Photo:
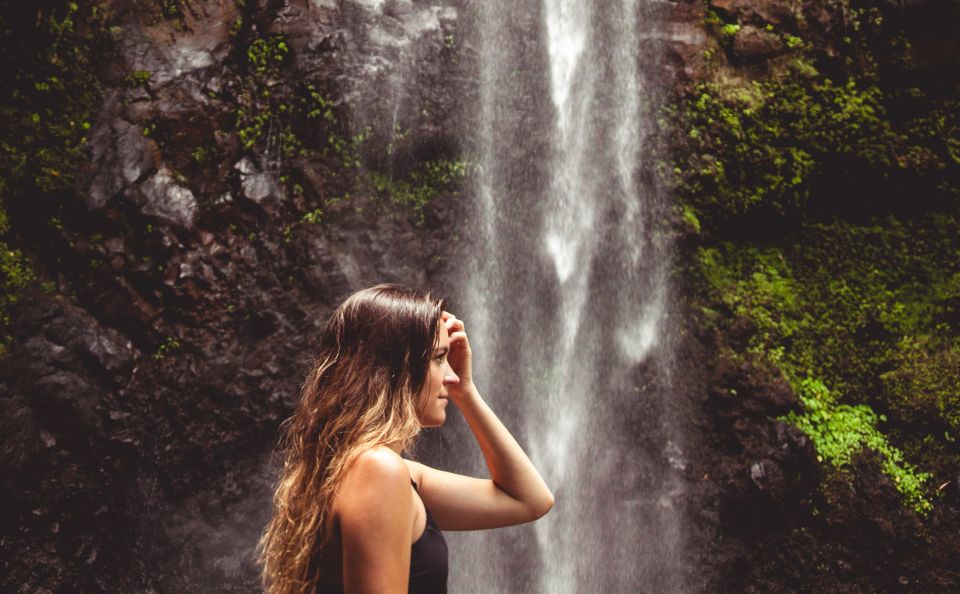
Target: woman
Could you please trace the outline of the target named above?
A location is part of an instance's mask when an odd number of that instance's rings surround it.
[[[426,294],[392,285],[380,285],[354,293],[334,312],[323,334],[318,360],[303,387],[297,408],[284,426],[281,447],[286,460],[274,498],[274,514],[259,544],[264,583],[269,594],[446,592],[447,548],[440,530],[474,530],[513,525],[538,519],[554,505],[552,494],[524,452],[481,397],[473,383],[470,348],[463,323]],[[492,478],[484,480],[442,471],[401,457],[422,428],[442,425],[449,401],[459,407],[478,441]]]

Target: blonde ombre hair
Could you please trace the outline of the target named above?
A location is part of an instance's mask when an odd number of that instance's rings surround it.
[[[430,359],[438,337],[443,302],[431,298],[429,294],[394,285],[379,285],[354,293],[335,310],[324,331],[317,360],[301,390],[300,399],[291,417],[283,423],[278,451],[284,460],[283,470],[273,498],[274,513],[258,545],[258,561],[263,565],[262,580],[268,594],[305,594],[314,592],[320,575],[320,553],[329,536],[325,526],[334,496],[346,470],[359,454],[379,444],[396,445],[405,450],[419,432],[419,394],[427,379]]]

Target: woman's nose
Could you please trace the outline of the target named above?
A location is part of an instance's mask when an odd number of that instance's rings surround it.
[[[443,378],[443,383],[446,385],[457,385],[459,382],[459,378],[449,365],[448,363]]]

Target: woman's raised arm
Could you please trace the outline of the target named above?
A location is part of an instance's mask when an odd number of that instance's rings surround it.
[[[437,470],[415,462],[408,463],[412,472],[421,484],[421,495],[442,529],[457,530],[472,530],[507,526],[536,520],[553,508],[554,496],[524,451],[480,395],[472,380],[472,355],[463,323],[451,314],[444,312],[443,321],[450,338],[448,362],[460,380],[446,384],[450,399],[458,406],[475,436],[485,459],[492,480],[479,479]]]

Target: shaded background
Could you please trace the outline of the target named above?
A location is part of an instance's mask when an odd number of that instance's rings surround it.
[[[644,499],[632,492],[671,481],[668,515],[635,515],[663,531],[645,535],[614,513],[598,525],[630,533],[610,559],[562,587],[591,592],[588,577],[609,574],[611,591],[948,591],[957,581],[960,281],[957,3],[729,1],[587,4],[593,53],[581,72],[597,89],[588,151],[601,163],[603,134],[626,126],[614,88],[623,51],[637,74],[636,179],[621,204],[592,197],[599,234],[591,307],[645,302],[662,290],[656,347],[624,365],[589,341],[574,362],[595,373],[612,367],[623,379],[586,396],[624,412],[569,435],[550,434],[542,418],[508,398],[525,388],[500,363],[519,360],[497,340],[510,329],[513,296],[538,291],[559,338],[563,324],[591,308],[563,309],[564,293],[551,283],[549,258],[505,275],[476,267],[501,252],[537,256],[523,224],[557,209],[534,201],[572,167],[552,127],[561,118],[550,76],[549,6],[365,1],[5,2],[1,14],[3,74],[0,168],[3,353],[0,392],[0,590],[16,592],[258,592],[251,551],[268,516],[276,428],[293,406],[324,319],[354,289],[384,280],[434,287],[478,329],[478,363],[503,380],[490,396],[522,439],[546,465],[570,443],[614,448],[608,471],[566,499],[591,505]],[[557,523],[451,539],[456,591],[548,591],[550,569],[565,560],[564,534],[598,518],[594,513]],[[445,468],[477,470],[480,462],[458,417],[425,436],[418,455]],[[649,214],[642,231],[617,227],[633,198]],[[634,242],[650,246],[643,264],[627,270],[619,258]],[[490,221],[484,190],[515,203]],[[632,285],[618,280],[649,268],[652,253],[661,268]],[[575,179],[616,179],[616,174],[587,167]],[[503,583],[476,579],[514,562]],[[641,548],[645,538],[668,548],[669,558]],[[568,482],[590,470],[579,458]],[[634,35],[616,32],[626,13]],[[606,535],[586,530],[594,549]],[[576,228],[554,230],[574,242]]]

